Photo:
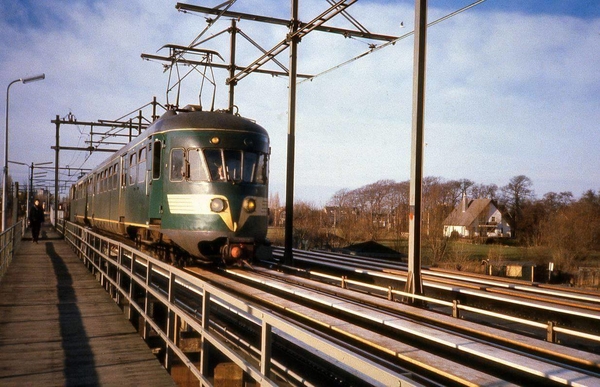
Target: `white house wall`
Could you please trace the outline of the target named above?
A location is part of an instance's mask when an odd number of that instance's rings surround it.
[[[482,211],[486,211],[486,223],[496,223],[497,225],[493,231],[487,233],[487,236],[492,237],[510,237],[511,233],[509,224],[504,220],[500,211],[492,204],[490,204]],[[479,217],[476,217],[474,221],[468,226],[450,225],[444,225],[444,235],[449,238],[455,230],[460,237],[475,237],[479,236]]]

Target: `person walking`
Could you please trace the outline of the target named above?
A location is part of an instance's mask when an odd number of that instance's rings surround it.
[[[29,219],[32,236],[33,243],[38,243],[39,234],[40,232],[41,226],[44,221],[44,211],[42,206],[39,200],[35,198],[34,204],[31,208],[29,214]]]

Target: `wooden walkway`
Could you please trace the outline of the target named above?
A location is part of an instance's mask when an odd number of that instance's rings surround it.
[[[6,274],[0,283],[0,386],[175,386],[176,384],[114,302],[63,240],[51,230],[44,228],[42,234],[43,238],[36,245],[29,238],[22,241]]]

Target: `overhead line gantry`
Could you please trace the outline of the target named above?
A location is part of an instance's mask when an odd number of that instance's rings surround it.
[[[205,63],[206,66],[227,67],[230,73],[226,82],[230,88],[230,98],[229,111],[233,112],[234,87],[241,80],[252,72],[264,72],[275,74],[273,71],[260,69],[266,62],[273,61],[283,69],[283,73],[279,72],[275,75],[289,75],[289,99],[288,122],[286,198],[285,251],[284,260],[286,264],[292,263],[293,227],[294,178],[295,160],[295,126],[296,104],[296,89],[298,77],[310,78],[313,76],[297,74],[297,45],[304,36],[313,31],[319,31],[338,34],[348,37],[359,37],[372,40],[379,40],[389,42],[394,41],[398,37],[387,35],[371,33],[347,13],[346,9],[358,0],[327,0],[330,7],[307,23],[301,22],[298,18],[299,0],[291,0],[291,19],[283,19],[231,11],[229,9],[236,0],[231,0],[213,8],[181,3],[176,3],[176,9],[183,12],[193,12],[232,18],[231,57],[229,66]],[[285,26],[289,28],[289,32],[284,39],[269,50],[260,49],[263,54],[252,63],[244,67],[238,66],[235,62],[235,36],[237,32],[236,21],[242,19]],[[324,25],[339,13],[346,17],[357,29],[355,30],[341,28]],[[290,48],[289,59],[289,69],[276,61],[275,56]],[[193,49],[203,42],[195,41],[188,48]],[[141,55],[147,59],[152,57],[148,55]],[[209,24],[213,24],[215,20],[208,20]],[[174,55],[169,58],[174,63]]]

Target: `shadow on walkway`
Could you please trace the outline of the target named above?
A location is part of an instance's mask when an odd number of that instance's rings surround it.
[[[90,345],[89,338],[86,333],[81,313],[77,304],[77,298],[73,284],[73,280],[67,266],[60,255],[56,251],[52,242],[45,242],[46,254],[50,258],[57,281],[58,308],[60,329],[62,340],[62,346],[65,355],[64,366],[65,386],[79,386],[83,385],[92,386],[99,385],[99,379],[95,367],[94,355]],[[41,236],[45,238],[46,234]]]

